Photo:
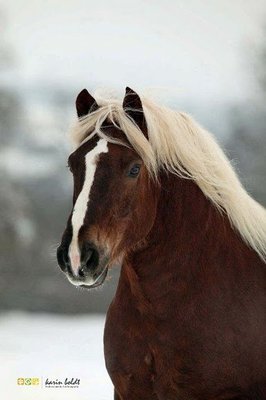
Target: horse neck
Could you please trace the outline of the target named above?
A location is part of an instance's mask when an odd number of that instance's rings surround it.
[[[184,264],[192,264],[197,262],[199,256],[208,255],[209,262],[220,248],[222,243],[227,247],[232,247],[232,240],[239,239],[238,235],[233,230],[226,215],[222,215],[215,207],[210,200],[208,200],[196,184],[190,180],[180,178],[172,174],[164,174],[161,180],[161,185],[156,218],[153,226],[146,240],[146,248],[133,254],[131,258],[137,269],[141,269],[140,261],[145,264],[145,256],[149,255],[148,259],[154,264],[161,263],[167,265],[177,261],[179,265]],[[135,265],[135,261],[138,261],[138,265]],[[157,257],[151,257],[152,254]]]
[[[137,250],[128,256],[122,268],[122,279],[136,296],[144,301],[145,293],[151,293],[153,285],[160,292],[172,285],[173,279],[176,285],[189,280],[193,276],[197,280],[214,273],[218,276],[233,273],[233,268],[242,268],[244,263],[258,261],[258,255],[246,246],[240,237],[231,226],[226,215],[222,215],[204,195],[196,184],[190,180],[182,179],[171,174],[165,174],[162,178],[156,218],[153,226],[147,238],[145,248]]]

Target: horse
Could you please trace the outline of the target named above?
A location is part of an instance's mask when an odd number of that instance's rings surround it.
[[[76,148],[69,157],[68,164],[74,179],[73,207],[57,253],[58,264],[72,284],[89,289],[97,287],[104,282],[109,268],[119,263],[122,267],[116,293],[107,313],[104,334],[104,350],[106,367],[113,383],[115,400],[266,400],[266,265],[266,210],[247,193],[221,147],[210,133],[201,126],[190,116],[159,104],[127,87],[122,101],[115,98],[92,95],[85,89],[76,97],[77,118],[72,133]]]

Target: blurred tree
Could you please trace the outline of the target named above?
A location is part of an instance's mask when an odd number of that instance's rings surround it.
[[[231,150],[230,155],[240,176],[243,183],[246,188],[261,204],[266,205],[266,186],[265,182],[266,172],[266,111],[264,105],[257,101],[252,104],[244,104],[240,107],[238,106],[233,109],[231,114],[232,130],[232,135],[229,140],[228,146]]]
[[[21,106],[17,95],[11,87],[6,84],[7,75],[9,71],[15,64],[15,53],[12,47],[8,42],[5,35],[7,23],[3,10],[0,9],[0,125],[1,147],[9,145],[17,135],[18,131],[20,131],[20,125],[19,121],[21,114]]]
[[[10,47],[8,42],[5,38],[6,24],[6,18],[4,13],[3,10],[0,10],[0,71],[5,70],[9,67],[14,65],[15,61],[14,53]]]
[[[263,37],[264,39],[259,47],[257,51],[255,63],[255,67],[257,72],[255,75],[258,85],[262,92],[265,97],[266,95],[266,24],[263,28]]]
[[[236,105],[231,111],[232,135],[229,140],[228,147],[231,149],[230,154],[233,159],[237,161],[236,168],[240,171],[240,175],[245,186],[252,195],[260,202],[266,206],[266,185],[265,181],[266,175],[266,104],[265,100],[266,96],[266,27],[264,30],[264,38],[256,54],[256,59],[252,61],[255,67],[254,76],[250,77],[251,82],[255,76],[256,83],[260,90],[255,90],[253,98]]]

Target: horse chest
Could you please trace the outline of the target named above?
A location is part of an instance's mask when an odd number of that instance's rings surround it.
[[[136,307],[114,302],[109,309],[106,320],[104,340],[105,354],[105,358],[107,369],[116,389],[127,399],[158,400],[166,398],[176,400],[177,392],[172,383],[172,375],[166,373],[158,377],[157,367],[171,363],[173,355],[171,351],[167,354],[168,343],[161,343],[157,341],[157,336],[156,327],[147,319],[140,314]],[[161,358],[163,353],[165,358]]]
[[[134,309],[125,307],[122,305],[112,304],[107,315],[104,338],[105,358],[107,369],[115,385],[124,382],[131,386],[130,382],[141,380],[145,377],[146,383],[152,380],[152,356],[145,336],[145,332],[141,320]]]

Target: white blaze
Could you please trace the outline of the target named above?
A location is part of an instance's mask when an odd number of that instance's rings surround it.
[[[80,253],[78,241],[78,237],[79,231],[83,224],[86,213],[89,200],[90,191],[93,183],[96,169],[98,156],[102,153],[108,152],[108,142],[104,139],[100,139],[97,144],[85,157],[85,177],[82,189],[75,203],[74,207],[71,221],[72,225],[72,239],[71,243],[69,247],[69,256],[73,273],[77,275],[80,264]]]

